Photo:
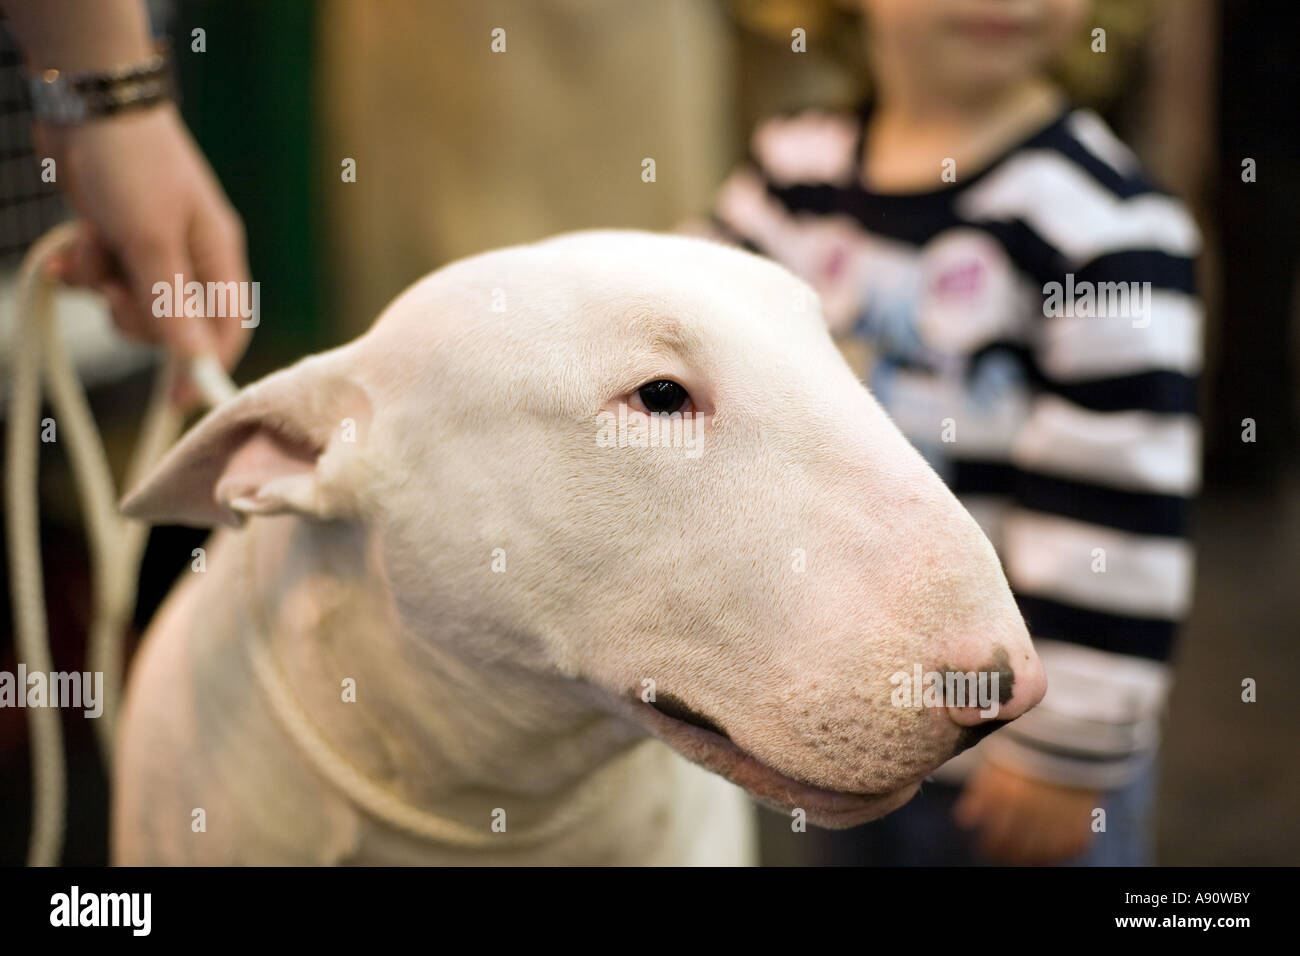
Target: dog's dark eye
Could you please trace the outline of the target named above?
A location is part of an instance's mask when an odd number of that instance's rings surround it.
[[[674,382],[667,380],[657,380],[641,386],[638,390],[638,395],[647,410],[651,413],[663,413],[670,414],[681,410],[690,397],[686,389]]]

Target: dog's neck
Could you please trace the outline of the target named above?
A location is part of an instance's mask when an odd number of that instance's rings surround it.
[[[539,824],[591,782],[608,763],[642,737],[632,726],[586,703],[565,679],[531,673],[508,660],[480,660],[450,643],[433,621],[425,634],[400,625],[389,588],[365,534],[352,525],[307,523],[296,519],[256,519],[239,543],[250,572],[250,625],[267,633],[248,635],[248,639],[265,641],[291,692],[323,739],[356,769],[415,808],[431,810],[467,825],[489,827],[494,808],[506,808],[513,826]]]

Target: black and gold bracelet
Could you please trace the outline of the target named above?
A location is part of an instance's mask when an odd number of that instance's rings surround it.
[[[34,116],[37,121],[62,125],[72,125],[134,109],[147,107],[174,98],[173,75],[170,56],[165,48],[160,49],[147,60],[106,71],[71,74],[66,71],[48,69],[28,77]]]

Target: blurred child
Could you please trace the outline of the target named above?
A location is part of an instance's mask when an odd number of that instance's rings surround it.
[[[724,183],[713,218],[720,236],[781,261],[819,290],[831,329],[880,402],[978,519],[997,548],[1047,670],[1050,688],[1042,705],[942,768],[911,804],[886,819],[825,843],[831,862],[1144,864],[1150,862],[1148,808],[1174,629],[1189,606],[1193,554],[1186,536],[1190,500],[1198,481],[1198,427],[1194,404],[1202,316],[1192,283],[1199,236],[1183,205],[1146,182],[1133,155],[1093,112],[1072,107],[1047,72],[1067,44],[1091,43],[1086,0],[862,0],[874,94],[857,114],[812,113],[767,121],[753,135],[750,161]]]

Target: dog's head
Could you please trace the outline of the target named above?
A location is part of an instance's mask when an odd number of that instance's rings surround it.
[[[203,420],[126,503],[127,512],[151,519],[207,524],[277,511],[361,523],[371,534],[403,626],[464,654],[556,674],[771,804],[803,807],[814,822],[850,826],[904,803],[923,777],[986,729],[1032,708],[1046,688],[1043,674],[992,547],[971,518],[880,409],[836,352],[811,289],[770,261],[698,239],[596,231],[490,253],[449,265],[406,290],[356,342],[270,376]]]

